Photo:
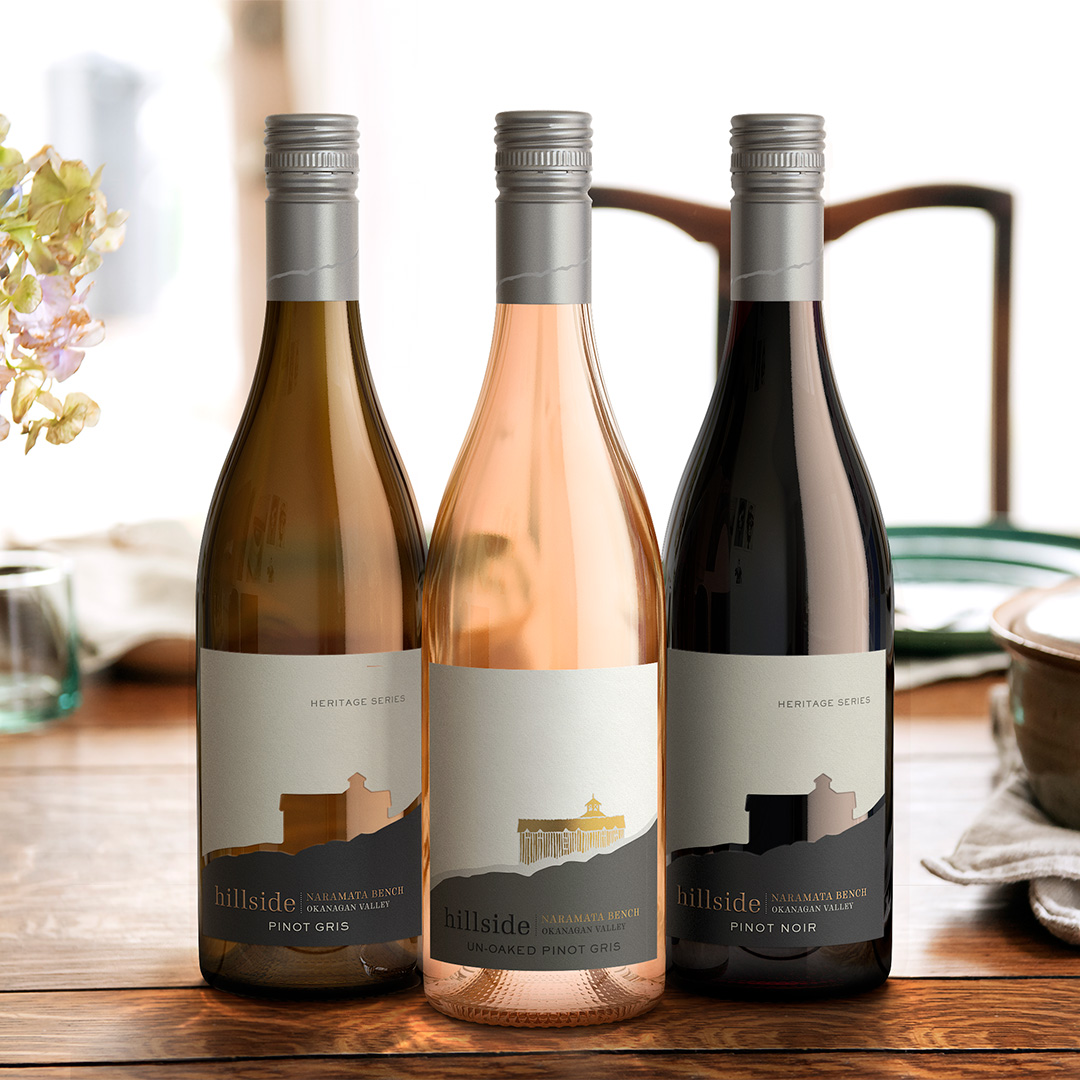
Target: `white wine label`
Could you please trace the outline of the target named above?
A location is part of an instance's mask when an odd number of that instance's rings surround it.
[[[652,664],[621,668],[542,671],[466,668],[429,664],[430,949],[432,958],[449,963],[501,969],[558,971],[621,966],[657,958],[658,665]]]
[[[202,933],[226,940],[254,944],[313,946],[374,943],[416,936],[420,931],[420,650],[354,655],[254,655],[202,649],[199,666],[199,752]]]
[[[714,944],[779,948],[843,944],[872,940],[883,936],[888,902],[886,883],[890,865],[886,796],[886,659],[884,651],[830,656],[737,656],[672,650],[668,654],[667,835],[668,842],[667,927],[669,936]]]

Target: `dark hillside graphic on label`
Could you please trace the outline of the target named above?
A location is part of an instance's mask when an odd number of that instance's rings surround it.
[[[610,835],[624,828],[621,817],[605,816],[594,798],[581,819],[520,819],[522,862],[531,861],[534,849],[554,843],[572,850],[596,851],[587,861],[569,860],[528,873],[496,871],[444,878],[431,891],[431,956],[447,963],[516,970],[572,970],[619,966],[653,960],[656,956],[656,823],[639,837],[615,847]]]
[[[669,936],[711,943],[771,947],[853,943],[878,938],[884,933],[886,824],[883,798],[865,816],[855,816],[855,792],[834,792],[830,776],[820,774],[807,794],[748,794],[745,805],[749,818],[749,842],[673,852],[667,874]]]
[[[519,836],[520,862],[525,865],[547,858],[560,858],[572,853],[583,853],[606,848],[621,841],[625,832],[625,815],[605,816],[599,801],[594,797],[586,805],[586,812],[575,819],[519,819],[517,828]]]
[[[831,777],[823,773],[815,779],[813,789],[805,794],[747,794],[744,805],[749,819],[749,839],[746,844],[724,843],[703,850],[712,851],[743,850],[761,854],[775,847],[803,841],[814,842],[826,836],[839,834],[865,821],[869,815],[855,816],[856,795],[853,791],[837,792],[833,789]],[[684,852],[674,851],[673,858]]]
[[[416,936],[420,933],[420,816],[416,799],[403,813],[390,817],[391,792],[368,790],[363,774],[354,773],[341,793],[281,793],[282,841],[214,851],[205,858],[202,879],[202,932],[217,938],[251,944],[331,946],[374,943]]]
[[[745,805],[750,819],[749,841],[744,849],[760,854],[775,847],[800,841],[814,842],[825,836],[839,834],[867,819],[855,816],[856,797],[854,792],[837,792],[833,790],[831,778],[824,773],[816,777],[814,789],[807,794],[749,794]],[[739,845],[727,845],[733,849]]]

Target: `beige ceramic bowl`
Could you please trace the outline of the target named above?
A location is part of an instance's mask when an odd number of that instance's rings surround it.
[[[1009,689],[1018,747],[1035,794],[1044,811],[1059,823],[1080,830],[1080,579],[1072,579],[1051,589],[1034,589],[1023,592],[996,608],[991,621],[991,633],[1010,654]]]

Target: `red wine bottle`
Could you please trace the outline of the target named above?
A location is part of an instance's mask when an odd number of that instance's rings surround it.
[[[822,292],[824,131],[820,116],[746,115],[732,119],[732,308],[717,384],[671,511],[665,550],[669,653],[667,918],[670,973],[684,986],[722,995],[836,994],[870,988],[886,979],[891,962],[893,595],[888,541],[874,491],[839,397],[826,346],[821,307]]]

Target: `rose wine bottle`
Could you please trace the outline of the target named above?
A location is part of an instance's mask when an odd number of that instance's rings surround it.
[[[416,503],[375,392],[365,354],[358,308],[357,134],[354,116],[282,115],[267,118],[267,312],[261,353],[246,408],[213,498],[204,534],[198,574],[198,663],[200,964],[211,986],[259,995],[319,996],[379,991],[414,982],[420,919],[420,604],[425,542]]]
[[[893,598],[888,542],[873,489],[838,395],[826,348],[821,309],[822,289],[824,131],[820,116],[747,114],[732,120],[732,312],[718,380],[672,509],[665,550],[669,661],[667,924],[671,973],[682,985],[710,993],[735,995],[830,994],[874,987],[887,977],[891,959]]]
[[[452,473],[434,527],[424,599],[424,982],[430,1003],[449,1015],[484,1023],[526,1026],[582,1025],[624,1019],[654,1006],[663,989],[663,594],[659,550],[643,495],[611,413],[597,363],[590,312],[590,116],[574,112],[510,112],[497,116],[497,303],[493,343],[478,406]]]

